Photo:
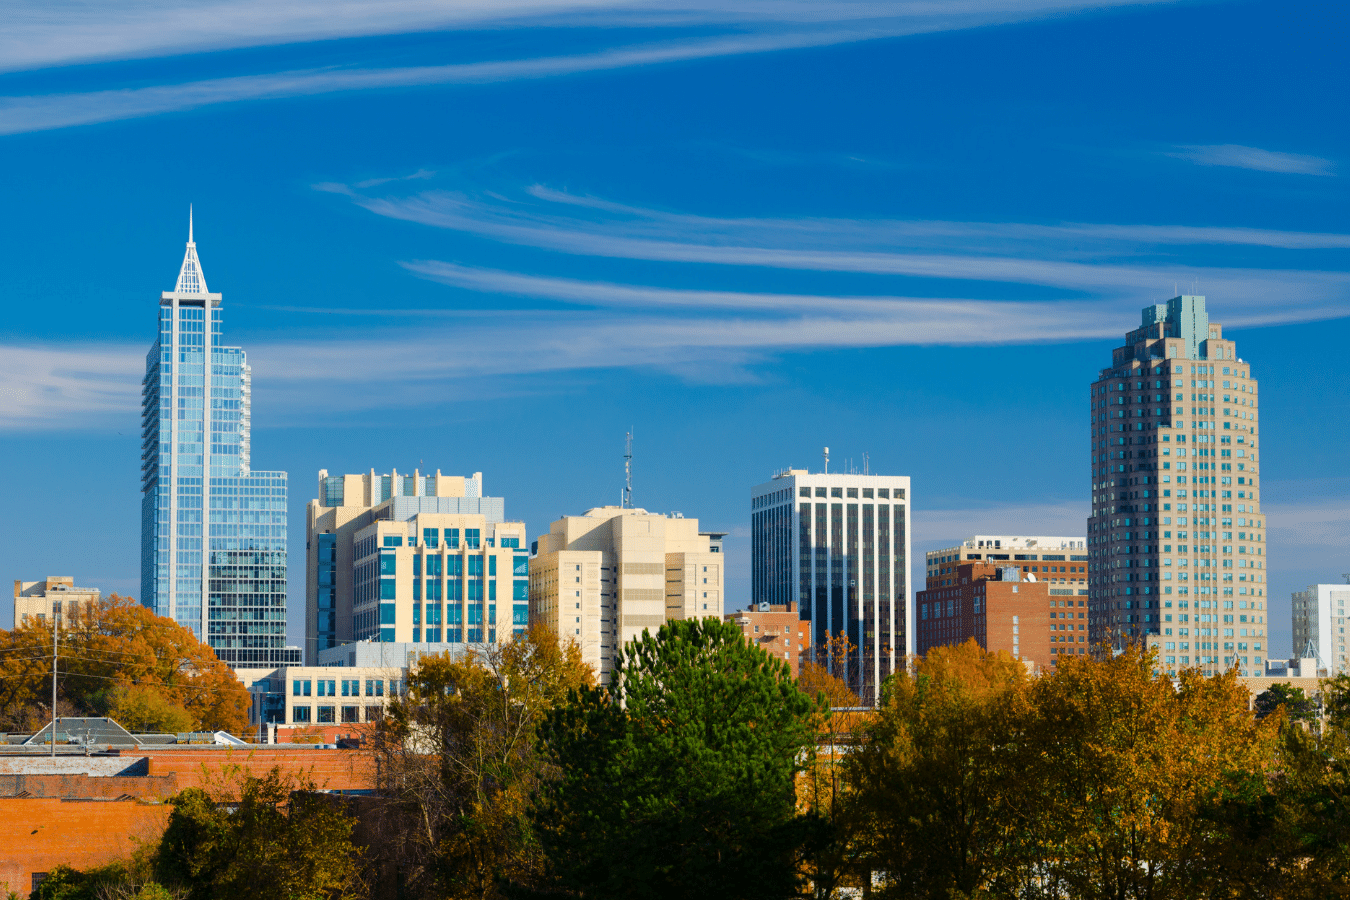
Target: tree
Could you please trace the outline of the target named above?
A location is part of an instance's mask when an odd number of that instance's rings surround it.
[[[343,900],[365,896],[357,852],[351,841],[354,820],[328,797],[319,794],[311,778],[275,768],[258,778],[239,766],[224,767],[218,780],[207,788],[190,788],[178,794],[157,854],[154,874],[161,885],[186,891],[187,900],[211,900],[222,897],[284,898],[288,900]]]
[[[1276,682],[1254,698],[1254,706],[1257,718],[1263,719],[1283,706],[1289,719],[1295,722],[1307,722],[1315,718],[1317,713],[1316,701],[1306,696],[1302,688],[1285,683]]]
[[[913,674],[899,673],[887,682],[876,719],[867,730],[869,740],[848,757],[844,768],[848,794],[845,818],[850,818],[868,868],[888,873],[882,896],[930,898],[971,895],[984,890],[1007,896],[1027,891],[1029,879],[1021,842],[1026,834],[1020,801],[1025,775],[1021,736],[1029,716],[1029,680],[1023,664],[1006,653],[987,653],[972,640],[961,646],[935,648],[916,662]]]
[[[376,865],[400,870],[405,891],[415,896],[498,897],[503,884],[528,885],[538,881],[541,859],[527,815],[531,795],[546,775],[547,764],[536,750],[536,730],[546,711],[565,701],[569,693],[594,684],[594,676],[575,643],[560,644],[554,632],[538,625],[507,645],[491,645],[459,659],[448,654],[424,656],[409,675],[406,695],[392,703],[371,744],[378,764],[380,794],[396,803],[395,815],[386,816],[382,843],[398,849],[390,860],[378,859]]]
[[[211,730],[242,731],[248,727],[249,694],[230,668],[189,630],[166,618],[157,616],[133,600],[112,595],[61,624],[59,637],[58,710],[62,715],[127,716],[133,719],[129,726],[158,730]],[[11,631],[0,631],[0,725],[12,730],[32,730],[51,718],[52,627],[46,623],[29,619]]]
[[[1274,719],[1258,724],[1247,708],[1248,691],[1238,682],[1235,670],[1208,679],[1197,670],[1183,670],[1176,686],[1167,676],[1155,675],[1156,655],[1132,644],[1121,653],[1100,659],[1064,658],[1053,674],[1033,684],[1034,717],[1027,732],[1025,777],[1038,791],[1028,799],[1028,823],[1043,842],[1037,867],[1057,896],[1122,900],[1224,896],[1234,887],[1227,868],[1217,861],[1228,859],[1232,842],[1215,829],[1206,811],[1229,802],[1266,777],[1273,763],[1277,725]]]
[[[596,898],[774,898],[796,896],[798,855],[813,823],[796,811],[795,780],[813,750],[813,720],[822,708],[799,690],[785,663],[748,644],[735,624],[710,618],[667,622],[654,637],[649,631],[618,654],[608,689],[586,689],[550,713],[541,732],[542,746],[560,774],[542,787],[533,817],[550,865],[553,889]]]

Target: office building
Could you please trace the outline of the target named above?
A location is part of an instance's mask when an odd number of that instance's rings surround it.
[[[286,646],[286,472],[250,470],[251,374],[244,349],[224,345],[222,294],[208,292],[190,223],[187,247],[174,290],[160,295],[157,339],[147,355],[143,391],[141,602],[159,615],[173,619],[214,649],[218,657],[232,666],[281,665],[299,661],[300,649]]]
[[[1087,654],[1087,600],[1064,596],[1050,597],[1051,582],[1040,580],[1036,574],[1005,562],[972,560],[942,565],[943,573],[928,576],[926,590],[917,593],[916,650],[920,656],[937,646],[956,646],[973,639],[988,652],[1004,651],[1026,662],[1035,670],[1049,671],[1063,656]]]
[[[529,570],[529,594],[532,616],[556,631],[562,641],[573,640],[579,645],[584,661],[593,667],[601,684],[607,684],[616,653],[648,629],[654,634],[667,620],[722,615],[724,572],[722,545],[725,532],[700,532],[698,520],[675,513],[664,515],[637,508],[606,506],[559,519],[533,546]]]
[[[1088,526],[1090,620],[1093,642],[1146,641],[1159,647],[1161,666],[1171,671],[1190,666],[1211,674],[1236,666],[1242,675],[1261,675],[1267,654],[1265,520],[1260,511],[1258,385],[1247,362],[1237,356],[1234,343],[1223,338],[1221,326],[1209,320],[1204,297],[1184,295],[1143,310],[1142,325],[1129,333],[1091,388],[1092,511]]]
[[[61,622],[64,617],[78,617],[80,612],[97,606],[101,596],[99,589],[75,587],[73,578],[68,576],[50,576],[44,580],[35,582],[14,581],[13,628],[32,618],[44,624],[50,616]]]
[[[1350,597],[1350,584],[1315,584],[1302,591],[1293,592],[1291,613],[1293,651],[1303,657],[1319,660],[1318,668],[1324,669],[1332,676],[1348,671],[1346,644],[1346,607]]]
[[[875,702],[879,686],[913,648],[913,610],[909,603],[907,569],[910,556],[909,477],[847,474],[813,474],[801,469],[786,469],[751,491],[752,547],[752,603],[777,605],[796,604],[800,618],[810,624],[811,654],[817,662],[834,667],[836,656],[827,652],[827,642],[843,637],[854,648],[845,664],[848,672],[835,672],[868,704]]]
[[[810,650],[809,625],[800,618],[795,602],[782,605],[761,604],[738,612],[725,614],[724,619],[737,625],[748,642],[762,649],[770,656],[785,662],[794,676],[799,675],[803,651]]]
[[[994,561],[1005,567],[1011,565],[1025,574],[1036,574],[1038,581],[1049,583],[1049,594],[1053,597],[1088,597],[1086,537],[1015,536],[1005,535],[975,535],[959,545],[926,553],[926,573],[930,590],[936,577],[939,588],[957,583],[955,566],[965,561]]]
[[[406,642],[433,645],[502,642],[528,626],[528,556],[524,523],[504,521],[504,499],[482,496],[482,473],[463,476],[378,473],[332,476],[320,470],[317,497],[308,504],[306,523],[306,659],[311,665],[324,650],[351,641]]]

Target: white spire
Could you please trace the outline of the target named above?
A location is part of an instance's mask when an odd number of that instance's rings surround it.
[[[190,203],[189,224],[189,235],[184,259],[180,271],[175,289],[175,293],[196,294],[207,294],[208,290],[197,254],[193,234],[193,224],[192,207]]]

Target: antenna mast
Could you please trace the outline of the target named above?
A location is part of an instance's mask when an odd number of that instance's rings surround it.
[[[626,434],[625,457],[625,485],[622,500],[622,508],[629,509],[633,508],[632,501],[632,478],[631,463],[633,456],[633,434],[631,428]]]
[[[829,456],[829,450],[828,446],[823,448],[824,466],[824,474],[828,474]]]

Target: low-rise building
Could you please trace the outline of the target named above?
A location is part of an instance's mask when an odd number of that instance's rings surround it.
[[[1037,575],[1037,581],[1049,583],[1049,595],[1057,597],[1087,597],[1088,591],[1086,537],[1023,536],[1001,535],[975,535],[955,546],[928,552],[926,556],[927,578],[938,580],[938,586],[947,586],[955,582],[957,566],[966,561],[988,561],[1003,566],[1014,566],[1024,573]]]
[[[59,622],[64,617],[78,616],[79,611],[89,609],[97,605],[101,597],[100,589],[76,587],[72,576],[50,576],[41,581],[25,582],[18,580],[14,581],[14,607],[11,628],[16,627],[31,618],[43,623],[53,616]]]
[[[770,656],[787,663],[793,676],[799,675],[803,652],[809,655],[811,648],[810,623],[801,619],[795,601],[784,604],[761,603],[738,612],[726,614],[724,619],[738,625],[747,641],[761,648]]]
[[[1081,656],[1089,653],[1086,598],[1050,595],[1054,582],[1041,581],[1036,573],[1024,572],[1016,565],[985,561],[968,561],[940,567],[941,571],[929,577],[927,589],[915,596],[918,610],[917,649],[921,656],[933,647],[958,645],[973,639],[988,652],[1004,651],[1048,672],[1065,655]]]

